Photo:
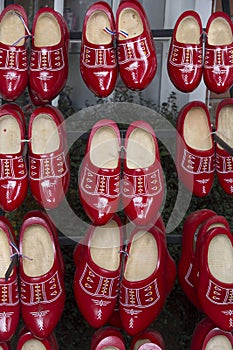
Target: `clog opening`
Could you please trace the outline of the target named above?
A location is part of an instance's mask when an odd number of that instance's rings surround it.
[[[22,350],[46,350],[46,347],[42,344],[40,340],[35,339],[31,339],[27,341],[26,341],[22,348]]]
[[[186,142],[191,148],[199,150],[208,150],[212,148],[213,142],[211,136],[211,131],[209,126],[207,117],[205,112],[202,108],[196,107],[192,107],[189,111],[186,116],[184,122],[184,138]]]
[[[20,152],[21,146],[21,133],[19,125],[17,121],[13,116],[9,115],[6,115],[0,118],[0,154],[16,154]]]
[[[119,27],[118,29],[119,33],[122,31],[128,34],[127,39],[133,38],[138,36],[142,34],[143,32],[143,24],[140,16],[138,12],[135,10],[131,8],[124,8],[126,9],[122,10],[119,16]],[[120,35],[119,34],[119,39],[121,40],[125,39],[125,37]]]
[[[39,47],[54,46],[59,44],[61,40],[61,33],[60,26],[55,16],[51,13],[46,12],[41,14],[40,15],[37,20],[34,33],[34,46]]]
[[[0,253],[0,278],[5,278],[5,274],[11,262],[10,256],[11,254],[9,244],[7,237],[5,233],[1,228],[0,230],[0,248],[1,246]]]
[[[33,120],[32,127],[31,143],[32,151],[35,154],[44,154],[53,152],[59,149],[60,142],[59,137],[57,126],[55,122],[49,115],[41,113]]]
[[[111,25],[107,15],[102,11],[96,11],[88,18],[86,26],[86,37],[89,42],[93,44],[100,45],[106,45],[111,43],[112,39],[111,34],[108,33],[103,30],[106,28],[111,29]]]
[[[155,271],[158,261],[158,248],[157,243],[154,237],[151,233],[146,231],[140,230],[134,237],[131,245],[128,258],[126,264],[125,268],[124,277],[129,281],[138,281],[143,280],[147,278]]]
[[[25,40],[24,38],[22,39],[17,43],[18,40],[25,35],[25,29],[23,24],[21,20],[15,11],[8,11],[4,16],[1,21],[0,26],[0,42],[6,45],[11,45],[15,43],[16,43],[16,46],[20,46],[24,44]]]
[[[120,232],[119,227],[115,221],[112,220],[103,226],[98,226],[95,228],[91,238],[90,247],[90,253],[92,259],[96,265],[107,270],[114,271],[119,268],[120,260],[120,253],[119,253],[121,241],[120,238]]]
[[[215,336],[209,340],[204,350],[232,350],[232,346],[229,339],[226,336],[222,335],[218,335],[216,336]]]
[[[128,168],[130,169],[145,168],[150,166],[154,163],[155,159],[155,144],[153,138],[151,134],[145,130],[140,128],[135,128],[131,133],[128,139],[126,157],[126,163]]]
[[[199,24],[195,18],[191,16],[188,16],[183,19],[180,22],[177,29],[176,34],[176,40],[181,43],[188,44],[199,44],[200,42],[200,37],[201,33],[200,32],[200,28]]]
[[[226,235],[222,234],[218,234],[212,238],[209,244],[208,251],[208,266],[211,274],[219,281],[226,283],[233,283],[233,247],[230,239]]]
[[[226,19],[220,17],[215,19],[211,22],[211,23],[209,27],[208,34],[208,40],[209,44],[215,46],[220,45],[228,45],[232,43],[233,41],[233,34],[230,25],[226,20]]]
[[[230,147],[233,147],[233,126],[232,122],[233,110],[233,106],[232,106],[229,105],[222,108],[219,114],[218,121],[218,126],[217,133],[221,139],[227,143]],[[221,148],[222,148],[220,145],[218,146]]]
[[[34,277],[42,276],[50,271],[54,263],[54,249],[52,241],[50,236],[46,228],[38,224],[33,224],[25,229],[23,237],[22,247],[23,261],[23,268],[24,272],[27,276]]]
[[[161,350],[161,349],[157,344],[151,343],[152,342],[148,339],[141,339],[137,341],[134,346],[133,350]]]
[[[117,135],[113,128],[106,126],[100,128],[95,132],[91,141],[90,150],[90,159],[93,164],[97,167],[102,168],[114,169],[118,166],[119,154],[119,144],[118,140]]]

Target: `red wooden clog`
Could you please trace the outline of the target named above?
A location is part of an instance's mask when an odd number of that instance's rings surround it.
[[[91,5],[88,9],[85,16],[83,26],[80,59],[80,71],[83,79],[88,88],[96,95],[100,97],[107,97],[114,90],[118,74],[115,44],[114,45],[115,29],[115,25],[114,16],[111,8],[106,2],[100,1]]]
[[[36,216],[34,212],[26,214],[20,231],[19,246],[21,256],[19,268],[20,280],[20,291],[21,311],[23,320],[27,328],[38,338],[46,338],[52,333],[61,317],[64,308],[65,298],[64,276],[58,251],[56,247],[57,241],[51,228],[51,224],[41,216]]]
[[[126,348],[124,343],[124,339],[122,333],[117,329],[113,327],[107,326],[109,327],[104,327],[97,330],[94,334],[91,341],[90,350],[99,350],[110,349],[125,350]]]
[[[203,197],[208,195],[213,185],[215,166],[215,154],[211,128],[209,111],[204,103],[200,101],[194,101],[186,104],[180,111],[177,120],[176,154],[176,165],[179,177],[182,182],[190,192],[199,197]]]
[[[56,333],[51,333],[47,338],[41,339],[36,338],[30,331],[25,328],[23,328],[20,332],[16,350],[29,349],[31,348],[47,350],[57,350],[59,349],[55,334]]]
[[[223,330],[218,327],[208,318],[203,318],[197,325],[195,329],[192,337],[191,346],[191,350],[200,350],[217,349],[222,349],[231,350],[233,346],[233,335],[231,332],[227,332]]]
[[[28,150],[29,160],[29,179],[31,191],[34,197],[39,204],[46,209],[54,209],[61,203],[68,189],[70,177],[70,169],[65,127],[64,123],[64,119],[61,113],[57,108],[48,105],[36,108],[31,115],[28,128],[29,146]]]
[[[232,53],[233,47],[233,25],[230,17],[226,13],[222,12],[214,12],[209,18],[206,27],[206,37],[204,59],[204,68],[203,75],[204,81],[208,89],[218,94],[223,93],[231,87],[233,83],[233,57]]]
[[[196,251],[196,242],[200,232],[200,228],[207,219],[217,215],[214,211],[207,209],[202,209],[195,211],[188,215],[184,222],[182,233],[182,247],[180,260],[178,266],[178,274],[179,282],[186,295],[193,305],[199,309],[201,309],[200,303],[198,299],[196,287],[197,280],[196,282],[197,277],[193,270]]]
[[[1,58],[0,63],[0,78],[1,82],[0,87],[0,93],[2,98],[8,101],[13,101],[19,97],[24,91],[28,83],[28,53],[26,47],[26,39],[30,34],[27,27],[28,21],[26,12],[21,5],[14,4],[10,4],[3,10],[0,16],[0,54]]]
[[[201,246],[199,246],[199,277],[197,287],[198,295],[203,311],[212,321],[217,326],[223,330],[233,332],[232,314],[233,300],[232,301],[233,285],[233,276],[232,272],[233,256],[233,237],[229,230],[224,227],[218,226],[209,229],[208,233],[203,237]]]
[[[116,24],[117,46],[118,64],[121,77],[124,83],[129,89],[136,90],[143,90],[150,84],[156,74],[157,66],[157,62],[155,46],[146,13],[139,1],[125,0],[120,2],[119,6],[116,13]]]
[[[121,268],[121,254],[123,241],[121,224],[119,218],[115,217],[104,226],[91,226],[84,238],[76,247],[74,253],[74,259],[76,266],[74,281],[74,292],[76,301],[80,311],[85,319],[92,327],[97,328],[101,327],[106,324],[116,305],[118,296]]]
[[[145,331],[138,334],[132,339],[130,350],[165,350],[165,344],[161,334],[158,331],[151,328],[149,328],[145,330]]]
[[[15,234],[11,225],[9,221],[4,217],[0,217],[0,235],[1,257],[0,282],[0,347],[2,342],[6,342],[10,340],[15,333],[17,329],[19,321],[20,315],[19,295],[18,286],[18,276],[17,269],[15,264],[10,274],[7,279],[5,278],[7,271],[10,266],[12,259],[17,259],[18,258]],[[4,349],[8,349],[6,344]]]
[[[69,32],[65,21],[59,13],[50,7],[44,7],[39,10],[34,18],[32,29],[32,42],[29,75],[29,84],[32,94],[38,97],[44,104],[49,102],[57,96],[65,86],[68,76],[68,54]]]
[[[0,160],[1,164],[0,183],[0,207],[5,211],[13,211],[21,205],[27,195],[28,185],[28,174],[25,156],[25,149],[24,145],[25,141],[25,122],[23,112],[16,104],[11,103],[2,105],[0,109],[0,137],[1,141],[0,146]]]
[[[198,86],[202,78],[203,66],[203,52],[202,29],[202,25],[200,17],[198,13],[194,11],[189,10],[182,13],[177,20],[174,28],[168,56],[167,67],[170,79],[177,89],[183,92],[191,92]]]
[[[146,122],[138,120],[132,123],[128,128],[125,137],[125,152],[123,170],[122,201],[125,213],[128,217],[135,225],[144,226],[154,222],[163,201],[164,191],[163,177],[157,140],[152,127]]]
[[[233,135],[232,122],[233,102],[233,98],[225,98],[218,104],[216,112],[216,134],[231,147],[233,147]],[[229,152],[224,149],[216,142],[216,172],[218,180],[220,184],[223,189],[227,194],[232,195],[233,193],[233,157],[229,153]]]
[[[120,194],[120,175],[121,167],[119,154],[121,145],[120,132],[116,123],[111,120],[106,119],[102,119],[93,126],[87,143],[86,149],[79,176],[79,184],[78,188],[79,192],[80,200],[84,210],[91,220],[94,225],[104,225],[111,219],[118,209]]]
[[[133,336],[143,331],[157,318],[161,311],[168,295],[171,289],[171,277],[168,283],[167,272],[171,273],[171,266],[167,266],[168,255],[167,248],[163,233],[155,227],[145,228],[136,228],[132,233],[126,251],[126,256],[120,289],[120,314],[123,328],[129,335]],[[176,276],[175,271],[175,264],[173,260],[173,284]]]

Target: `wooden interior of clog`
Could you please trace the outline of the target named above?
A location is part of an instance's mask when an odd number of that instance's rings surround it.
[[[232,346],[230,340],[224,335],[217,335],[213,337],[208,341],[208,342],[204,350],[215,350],[219,349],[226,350],[232,350]]]
[[[184,18],[183,18],[178,25],[176,33],[176,40],[181,43],[188,44],[199,44],[200,42],[200,35],[201,35],[200,31],[200,27],[196,19],[192,16],[188,16]]]
[[[127,145],[126,160],[127,167],[131,169],[144,168],[151,166],[155,160],[155,144],[152,135],[147,131],[141,128],[135,128],[130,134]]]
[[[104,45],[110,44],[112,39],[112,38],[110,34],[104,31],[104,28],[112,29],[111,28],[110,22],[107,15],[102,11],[97,11],[93,12],[89,18],[88,18],[86,26],[86,37],[89,42],[93,44],[99,45],[103,44]]]
[[[0,154],[15,154],[19,152],[20,152],[21,146],[21,133],[19,125],[17,120],[11,115],[6,115],[0,118]]]
[[[119,268],[120,260],[120,244],[121,244],[119,227],[115,221],[112,220],[103,226],[96,226],[93,232],[90,243],[90,251],[91,257],[94,263],[98,266],[107,270],[115,271]]]
[[[232,121],[233,113],[233,106],[229,105],[226,105],[226,106],[222,108],[219,114],[218,120],[218,124],[217,135],[231,147],[233,147],[233,125]],[[218,146],[221,148],[222,148],[220,145]]]
[[[222,234],[217,234],[219,235],[214,236],[210,242],[208,249],[208,266],[211,273],[217,280],[226,283],[233,283],[233,248],[232,244],[230,240],[226,235]]]
[[[139,14],[135,9],[131,8],[126,8],[121,11],[121,12],[119,16],[119,20],[118,27],[119,25],[118,32],[122,31],[128,34],[127,39],[133,38],[138,36],[142,34],[143,32],[143,25],[142,20]],[[119,39],[121,40],[125,39],[125,37],[120,35],[119,34]]]
[[[46,348],[42,343],[40,340],[34,339],[29,339],[31,340],[27,340],[24,345],[23,344],[22,350],[46,350]]]
[[[61,33],[60,26],[56,18],[52,13],[46,12],[40,15],[37,20],[34,33],[34,45],[37,47],[55,46],[56,45],[61,41]]]
[[[3,17],[0,24],[0,42],[6,45],[11,45],[17,42],[19,38],[23,37],[25,34],[25,29],[23,24],[21,20],[14,11],[8,11]],[[24,37],[15,45],[18,46],[23,45],[25,41]]]
[[[11,253],[8,240],[6,235],[4,231],[1,228],[0,231],[0,248],[1,246],[0,253],[0,278],[5,278],[5,274],[11,262],[11,261],[10,257]]]
[[[212,148],[212,142],[211,131],[209,126],[207,117],[205,112],[202,108],[198,107],[194,107],[189,110],[186,116],[184,122],[184,138],[188,146],[194,149],[201,150],[208,150]]]
[[[100,168],[105,168],[112,169],[116,168],[118,164],[119,154],[119,144],[118,139],[116,133],[113,128],[107,126],[103,126],[95,132],[91,141],[90,150],[90,159],[92,163],[96,166]]]
[[[126,264],[124,273],[124,277],[129,281],[138,281],[143,280],[147,278],[155,271],[158,261],[158,248],[157,243],[153,235],[149,232],[143,230],[139,230],[133,238],[130,248],[129,255]]]
[[[32,137],[31,143],[32,151],[35,154],[44,154],[48,153],[53,152],[59,149],[60,143],[59,135],[56,123],[55,122],[49,115],[41,113],[36,117],[35,118],[32,123],[32,133],[31,137]]]
[[[26,228],[23,237],[22,245],[23,263],[23,269],[26,275],[32,277],[42,276],[51,270],[54,262],[54,247],[50,236],[46,228],[38,224],[34,224]]]
[[[208,34],[208,40],[209,44],[214,46],[223,45],[228,45],[232,43],[233,41],[233,36],[230,25],[225,19],[221,17],[218,17],[212,21],[209,27]]]

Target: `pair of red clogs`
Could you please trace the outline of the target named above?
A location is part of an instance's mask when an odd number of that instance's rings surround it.
[[[32,211],[25,215],[21,228],[19,238],[19,244],[17,244],[12,226],[6,218],[2,217],[0,221],[1,262],[0,289],[1,293],[0,308],[0,341],[5,342],[9,341],[16,331],[21,313],[24,323],[29,331],[36,337],[40,339],[48,338],[55,328],[62,314],[65,301],[64,272],[64,265],[58,239],[58,235],[55,227],[46,214],[40,211]],[[19,261],[19,268],[16,266]]]
[[[36,108],[33,112],[30,118],[28,128],[28,140],[26,140],[26,126],[24,114],[20,107],[13,103],[8,103],[1,106],[0,111],[0,160],[1,164],[0,185],[0,207],[5,211],[12,211],[18,208],[24,200],[27,194],[29,180],[32,194],[40,205],[47,209],[51,209],[57,207],[62,200],[69,186],[69,167],[68,152],[66,142],[66,135],[63,116],[57,108],[48,105]],[[26,153],[27,152],[25,142],[28,142],[28,156],[29,170],[27,170]]]
[[[76,267],[74,279],[74,289],[75,299],[82,315],[92,327],[99,328],[108,323],[113,324],[119,321],[120,327],[130,335],[135,335],[146,329],[160,314],[166,299],[172,288],[176,277],[176,266],[167,248],[163,221],[160,216],[154,225],[142,228],[134,227],[129,236],[128,243],[125,247],[121,223],[118,217],[114,216],[112,220],[103,226],[91,226],[82,241],[77,244],[74,253],[74,260]],[[119,311],[115,310],[119,304]]]
[[[176,156],[176,164],[179,177],[188,189],[195,195],[201,197],[208,195],[211,190],[213,184],[215,172],[216,172],[219,183],[227,194],[233,195],[233,158],[228,149],[224,149],[218,142],[214,143],[214,134],[212,130],[208,108],[203,102],[198,101],[194,101],[185,105],[179,113],[177,121]],[[216,112],[216,122],[215,120],[216,129],[215,133],[221,139],[231,148],[233,147],[233,131],[231,119],[233,108],[233,99],[228,98],[221,101],[218,106]]]
[[[90,350],[99,350],[107,348],[122,350],[126,350],[126,348],[122,334],[120,331],[112,327],[106,327],[100,329],[94,333],[91,343]],[[153,329],[148,329],[134,337],[131,343],[130,348],[132,350],[164,350],[165,348],[164,340],[159,332]]]
[[[191,350],[201,350],[218,349],[222,349],[231,350],[233,347],[233,333],[224,331],[214,325],[208,318],[204,318],[196,327],[193,334],[191,345]]]
[[[232,313],[233,305],[233,275],[232,271],[233,261],[233,237],[230,231],[229,224],[225,218],[208,209],[202,209],[189,214],[184,223],[183,230],[181,258],[178,267],[178,274],[180,283],[184,291],[189,299],[194,305],[208,316],[216,326],[226,331],[233,331]]]
[[[62,16],[57,12],[51,8],[47,7],[42,8],[37,12],[33,22],[32,33],[29,32],[28,25],[27,14],[22,6],[15,4],[11,4],[4,9],[0,16],[0,78],[1,82],[0,87],[0,93],[3,99],[9,101],[13,101],[19,97],[28,85],[32,101],[36,105],[41,105],[49,102],[57,96],[64,87],[68,76],[68,49],[69,35],[66,23]],[[30,52],[30,67],[29,64],[28,53],[26,45],[26,39],[32,36],[32,44]]]
[[[155,219],[162,203],[164,191],[162,171],[157,140],[152,127],[147,123],[141,120],[133,122],[129,125],[125,136],[124,145],[122,187],[120,183],[121,179],[121,156],[120,152],[122,148],[121,142],[120,131],[117,125],[114,121],[106,119],[102,119],[95,124],[92,129],[87,144],[85,155],[80,169],[79,180],[79,193],[82,206],[94,225],[105,225],[113,216],[117,211],[121,198],[124,210],[129,219],[136,225],[145,226]]]
[[[43,339],[39,339],[34,336],[30,331],[25,328],[23,328],[20,332],[16,350],[30,349],[34,349],[39,348],[37,349],[55,350],[59,350],[58,345],[55,334],[51,333],[47,338]],[[11,350],[12,348],[10,342],[3,342],[5,343],[0,342],[0,349],[3,350]]]
[[[129,89],[136,90],[141,90],[146,88],[151,82],[155,75],[157,67],[157,61],[154,43],[146,14],[141,4],[136,0],[124,0],[120,2],[116,15],[116,24],[111,7],[105,2],[96,2],[90,6],[86,13],[83,25],[81,50],[80,57],[80,71],[83,79],[88,88],[96,95],[100,97],[107,97],[114,89],[119,71],[121,77],[124,83]],[[117,40],[115,46],[115,35]]]
[[[173,84],[182,92],[191,92],[198,86],[203,75],[205,84],[209,90],[219,94],[228,90],[233,85],[233,58],[232,54],[233,46],[233,25],[229,16],[223,12],[216,12],[211,15],[207,23],[206,30],[207,31],[203,32],[200,16],[197,12],[189,10],[181,14],[175,25],[170,46],[167,64],[168,74]]]

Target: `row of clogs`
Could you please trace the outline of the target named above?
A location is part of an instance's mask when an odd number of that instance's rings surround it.
[[[28,129],[26,132],[26,123],[23,111],[19,106],[14,103],[6,103],[0,107],[0,159],[1,165],[0,188],[0,206],[2,210],[10,212],[19,208],[27,195],[29,182],[32,194],[38,203],[43,207],[47,209],[52,209],[57,207],[64,197],[69,185],[70,172],[69,167],[69,158],[66,141],[66,135],[63,116],[57,108],[50,105],[38,107],[32,112],[28,125]]]
[[[174,85],[182,92],[190,92],[196,89],[203,77],[206,86],[209,90],[218,94],[226,92],[233,85],[233,57],[232,53],[233,47],[233,25],[230,17],[225,12],[216,12],[211,15],[208,20],[205,32],[203,30],[200,17],[197,12],[189,10],[182,13],[176,22],[173,33],[168,56],[167,68],[169,76]]]
[[[214,140],[214,133],[227,144],[229,148],[233,146],[233,130],[231,120],[233,108],[233,98],[228,98],[223,100],[219,103],[216,111],[215,126],[215,131],[212,129],[209,111],[205,103],[198,101],[194,101],[186,104],[180,111],[177,120],[176,155],[176,164],[179,177],[182,182],[190,192],[199,197],[207,196],[210,192],[213,184],[215,173],[221,186],[227,194],[232,195],[233,191],[232,182],[233,184],[233,174],[232,157],[228,149],[224,149],[218,142]]]
[[[232,272],[233,260],[233,238],[228,221],[223,216],[217,215],[214,211],[207,209],[200,209],[188,215],[184,222],[182,236],[182,249],[181,256],[178,267],[178,274],[180,283],[184,291],[188,298],[201,312],[205,313],[212,322],[221,329],[231,332],[233,331],[232,315],[230,311],[233,304],[232,294],[233,286],[233,276]]]
[[[1,59],[0,76],[1,82],[0,89],[0,93],[3,99],[7,101],[14,101],[28,88],[32,102],[36,105],[42,105],[51,102],[61,91],[64,87],[66,83],[68,75],[68,54],[69,34],[67,25],[62,15],[56,11],[49,7],[41,8],[36,14],[34,18],[31,33],[28,27],[28,19],[25,9],[20,5],[16,4],[12,4],[5,7],[0,16],[0,47]],[[30,56],[27,44],[27,39],[32,37],[30,49]]]
[[[127,232],[123,232],[122,225],[119,218],[115,216],[110,222],[103,226],[91,226],[84,237],[76,246],[74,252],[74,261],[76,268],[74,279],[74,289],[75,299],[80,311],[85,319],[92,327],[97,328],[104,326],[107,322],[114,323],[118,320],[118,326],[128,334],[134,336],[143,331],[158,317],[164,305],[166,299],[173,287],[176,277],[176,265],[169,253],[166,242],[164,223],[161,217],[152,225],[141,228],[136,227],[128,228]]]

